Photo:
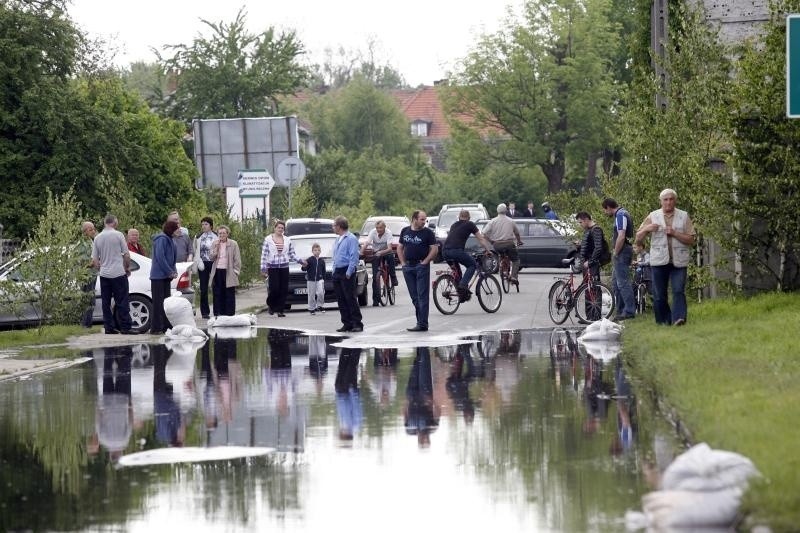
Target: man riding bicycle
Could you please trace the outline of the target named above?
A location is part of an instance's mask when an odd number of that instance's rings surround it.
[[[397,280],[395,262],[393,250],[391,245],[393,236],[391,230],[388,230],[384,221],[380,219],[369,233],[365,242],[362,244],[360,253],[363,256],[367,246],[371,246],[374,252],[374,257],[372,261],[372,272],[373,290],[372,292],[373,306],[380,306],[379,300],[380,296],[377,288],[379,271],[382,262],[386,262],[393,287],[398,285]]]
[[[520,267],[520,262],[516,247],[523,244],[517,227],[513,220],[507,216],[507,206],[502,203],[497,206],[497,216],[491,220],[483,229],[483,234],[493,245],[498,254],[506,253],[511,261],[512,265],[510,277],[510,281],[514,283],[518,283],[518,274]]]
[[[469,283],[475,272],[477,264],[472,255],[465,250],[465,245],[470,235],[475,235],[478,240],[484,247],[487,253],[491,252],[490,244],[474,223],[470,219],[470,211],[461,209],[458,219],[450,228],[442,249],[442,256],[444,260],[457,262],[465,267],[465,271],[457,288],[460,301],[466,301],[469,296]]]

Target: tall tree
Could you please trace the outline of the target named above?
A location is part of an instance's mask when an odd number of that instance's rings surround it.
[[[257,35],[246,30],[246,13],[242,7],[232,23],[201,21],[210,31],[210,36],[197,36],[192,43],[166,46],[175,53],[170,58],[160,58],[160,62],[166,72],[175,77],[177,88],[165,101],[165,111],[171,116],[188,123],[194,118],[225,118],[271,116],[280,113],[279,96],[292,94],[305,84],[309,71],[299,61],[306,50],[293,31],[277,32],[272,26]]]
[[[377,40],[373,38],[368,39],[366,51],[358,50],[348,50],[341,46],[335,49],[326,47],[323,64],[314,66],[311,83],[311,87],[329,87],[334,89],[343,87],[358,76],[362,76],[378,88],[385,89],[403,88],[407,85],[402,74],[388,63],[383,63],[379,58],[379,45]]]
[[[505,141],[491,144],[492,158],[514,166],[538,166],[546,177],[550,193],[559,191],[570,167],[582,169],[589,153],[605,148],[610,144],[610,127],[614,120],[614,105],[618,97],[614,76],[615,63],[620,48],[617,25],[609,21],[610,0],[529,0],[523,6],[521,22],[509,17],[507,30],[483,37],[472,52],[465,58],[446,99],[447,108],[452,117],[463,111],[472,115],[470,127]]]

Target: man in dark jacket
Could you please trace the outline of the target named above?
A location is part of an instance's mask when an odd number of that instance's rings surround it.
[[[603,250],[604,235],[602,228],[594,223],[591,216],[588,212],[582,211],[576,214],[576,218],[581,226],[584,230],[580,248],[580,254],[581,258],[586,264],[593,281],[599,284],[600,278],[600,261]],[[595,290],[595,298],[603,298],[598,286]],[[599,320],[601,316],[586,316],[592,320]],[[587,315],[590,311],[587,307]]]

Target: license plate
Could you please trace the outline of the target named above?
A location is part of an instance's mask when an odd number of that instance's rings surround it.
[[[299,295],[307,295],[307,288],[298,288],[294,290],[294,294]]]

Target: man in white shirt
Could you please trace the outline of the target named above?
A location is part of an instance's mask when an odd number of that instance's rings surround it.
[[[397,286],[396,268],[392,246],[393,233],[386,227],[384,220],[378,220],[375,226],[369,233],[366,240],[361,247],[360,253],[363,256],[366,250],[367,246],[371,246],[374,253],[372,261],[372,276],[373,306],[379,306],[379,296],[377,287],[378,273],[381,263],[386,262],[391,280],[392,286]]]

